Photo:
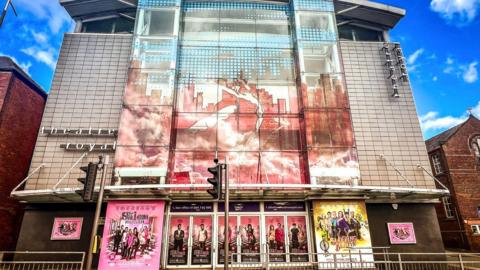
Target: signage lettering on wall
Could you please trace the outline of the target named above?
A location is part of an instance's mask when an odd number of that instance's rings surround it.
[[[91,152],[100,151],[104,152],[115,151],[116,147],[116,142],[111,143],[113,144],[106,144],[86,143],[74,143],[60,144],[60,148],[62,148],[68,151],[89,151]]]
[[[99,136],[116,137],[118,133],[118,130],[114,129],[108,129],[96,128],[98,129],[90,128],[64,128],[46,127],[42,127],[41,132],[42,134],[46,134],[48,136]]]

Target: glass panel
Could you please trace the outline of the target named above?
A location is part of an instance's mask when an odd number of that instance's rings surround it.
[[[241,216],[239,229],[241,240],[241,262],[260,262],[260,221],[258,216]]]
[[[357,155],[353,148],[315,148],[308,151],[308,156],[311,180],[313,184],[355,185],[358,185],[358,180],[360,176]]]
[[[321,74],[319,75],[310,74],[302,76],[302,94],[304,106],[308,108],[348,108],[349,106],[347,93],[343,83],[343,78],[339,75]]]
[[[179,65],[178,71],[181,78],[207,78],[218,79],[220,74],[219,73],[218,49],[209,47],[182,47],[179,61]]]
[[[306,224],[306,220],[305,216],[288,216],[287,218],[289,242],[289,253],[292,253],[296,255],[290,255],[290,262],[308,262],[308,255],[298,255],[303,253],[308,254],[307,228]]]
[[[261,103],[262,111],[269,114],[295,114],[299,112],[298,96],[298,92],[297,87],[294,83],[287,81],[280,81],[259,81],[258,92],[259,98]]]
[[[299,12],[300,28],[300,35],[302,40],[309,41],[315,41],[336,40],[336,27],[334,24],[333,13],[303,12]]]
[[[173,34],[175,18],[175,10],[142,10],[138,20],[137,31],[137,35],[159,36],[160,35],[171,35]]]
[[[88,22],[86,22],[82,24],[82,32],[89,33],[112,33],[115,20],[115,18],[111,18],[113,19],[99,20]]]
[[[294,117],[286,115],[284,116],[268,116],[264,118],[260,131],[260,139],[261,149],[266,151],[273,150],[298,150],[300,146],[300,127],[299,118]]]
[[[216,113],[218,104],[218,85],[217,80],[213,79],[187,78],[180,78],[178,82],[177,91],[177,103],[176,112],[193,112]],[[203,126],[211,127],[216,124],[216,119],[215,122],[209,123],[202,123]]]
[[[266,238],[268,240],[269,256],[269,262],[286,262],[285,249],[285,238],[284,217],[282,216],[265,216],[265,228],[268,228]]]
[[[187,260],[189,224],[189,216],[171,216],[170,225],[169,239],[168,254],[168,265],[187,265]]]
[[[184,152],[176,151],[172,160],[172,165],[173,167],[169,170],[171,174],[169,181],[172,184],[205,184],[207,178],[211,176],[207,170],[207,168],[212,166],[212,162],[215,156],[215,152],[213,151]],[[220,154],[219,153],[218,159],[223,161],[224,155]]]
[[[201,150],[209,150],[213,151],[216,149],[217,137],[217,131],[216,126],[208,127],[209,123],[215,120],[216,115],[214,115],[203,113],[179,113],[176,117],[175,125],[176,143],[176,149],[196,151]],[[208,119],[212,118],[212,120]]]
[[[155,70],[137,69],[129,69],[126,89],[124,95],[124,104],[129,105],[172,105],[173,101],[173,92],[174,76],[173,72],[168,71],[166,72],[159,72]]]
[[[301,184],[306,183],[302,180],[304,179],[301,169],[300,157],[299,153],[282,152],[278,151],[276,152],[261,152],[260,155],[261,159],[259,164],[261,172],[261,183],[272,184]]]
[[[315,73],[320,74],[335,73],[339,73],[341,72],[339,59],[338,54],[337,46],[334,44],[323,43],[321,44],[317,44],[314,46],[304,46],[302,50],[304,62],[303,72],[307,73]]]
[[[171,122],[172,111],[171,107],[159,106],[125,106],[122,112],[120,122],[121,129],[119,130],[118,139],[118,144],[122,146],[140,146],[144,145],[149,146],[163,146],[168,147],[170,142]]]
[[[212,231],[213,233],[212,219],[210,216],[206,217],[199,216],[193,217],[192,252],[191,265],[207,265],[211,264],[212,246]]]
[[[293,51],[286,49],[285,50],[279,49],[266,49],[258,48],[258,69],[259,67],[258,76],[258,80],[273,80],[294,81],[294,73],[293,66],[294,68]]]
[[[163,176],[166,172],[166,170],[168,163],[168,157],[169,153],[167,147],[127,146],[117,146],[115,156],[115,167],[121,168],[122,167],[129,167],[131,168],[136,167],[140,168],[145,167],[152,167],[161,168],[163,172]],[[152,171],[152,176],[158,176],[158,173],[153,173]],[[150,175],[146,174],[145,176],[147,177]]]
[[[236,241],[238,233],[237,230],[237,216],[229,216],[228,232],[229,250],[229,254],[237,253],[237,245]],[[217,251],[218,257],[218,264],[224,264],[225,260],[224,255],[224,242],[225,218],[224,216],[218,216],[218,244],[217,248],[218,252]],[[234,261],[237,261],[236,257],[238,256],[234,255]],[[231,262],[231,255],[229,258],[229,262]]]

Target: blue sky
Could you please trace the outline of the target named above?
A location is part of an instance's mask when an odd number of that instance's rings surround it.
[[[408,13],[391,33],[391,39],[402,43],[407,60],[412,85],[424,137],[428,138],[465,120],[468,114],[467,109],[472,108],[473,113],[480,116],[480,82],[479,78],[480,62],[480,0],[374,0],[406,9]],[[36,80],[45,90],[49,91],[64,32],[73,31],[74,23],[62,7],[58,4],[58,0],[14,0],[19,16],[15,17],[11,11],[7,14],[6,20],[0,31],[0,55],[10,56]],[[1,8],[7,0],[0,0]]]

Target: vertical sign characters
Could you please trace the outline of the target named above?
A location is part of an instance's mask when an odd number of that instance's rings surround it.
[[[330,268],[333,264],[334,258],[333,254],[336,253],[337,266],[340,267],[358,268],[370,266],[373,260],[368,220],[364,201],[355,200],[337,201],[330,201],[314,201],[313,203],[315,232],[317,249],[319,253],[318,260],[320,262],[320,268]],[[346,263],[342,267],[342,261]]]
[[[162,235],[162,229],[164,210],[164,201],[120,201],[118,202],[109,202],[107,209],[100,259],[98,269],[102,270],[107,269],[140,269],[145,270],[152,269],[159,269],[160,262]]]

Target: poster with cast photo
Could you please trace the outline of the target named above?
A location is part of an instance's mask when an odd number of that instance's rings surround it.
[[[233,216],[229,216],[228,232],[229,250],[229,254],[233,254],[238,252],[237,249],[236,239],[238,234],[237,229],[237,217]],[[218,253],[218,264],[224,264],[225,260],[224,255],[224,230],[225,226],[224,223],[225,219],[224,216],[219,216],[218,219],[218,249],[217,247]],[[234,254],[234,261],[236,261],[237,256]],[[229,261],[232,259],[229,257]]]
[[[308,262],[308,255],[300,255],[303,254],[308,254],[307,228],[306,223],[306,218],[303,216],[287,216],[288,232],[289,245],[290,261],[293,262]]]
[[[265,219],[266,227],[265,225],[266,231],[266,236],[269,252],[269,262],[286,262],[285,249],[285,233],[284,216],[266,216]]]
[[[387,223],[388,230],[389,234],[390,243],[393,244],[416,244],[416,238],[413,223]]]
[[[212,251],[211,253],[212,241],[212,218],[209,216],[202,217],[198,216],[193,218],[192,249],[191,265],[207,265],[211,264],[211,259]]]
[[[260,224],[258,216],[241,216],[239,229],[241,241],[241,262],[260,262]]]
[[[164,201],[114,201],[108,203],[102,242],[99,265],[98,269],[102,270],[107,269],[111,270],[120,269],[159,269],[160,264],[161,242],[164,211]]]
[[[189,216],[171,216],[170,223],[169,239],[168,256],[168,265],[187,265],[188,243],[189,221]]]
[[[324,200],[326,201],[314,201],[313,204],[315,233],[318,256],[319,266],[321,269],[334,267],[334,258],[333,253],[336,253],[337,267],[341,268],[345,267],[354,268],[368,267],[373,260],[368,220],[364,201],[355,200],[335,201]],[[360,252],[365,254],[359,255]]]
[[[73,217],[71,218],[56,218],[55,217],[51,235],[51,240],[79,240],[81,236],[81,232],[82,228],[83,218],[79,217]]]

